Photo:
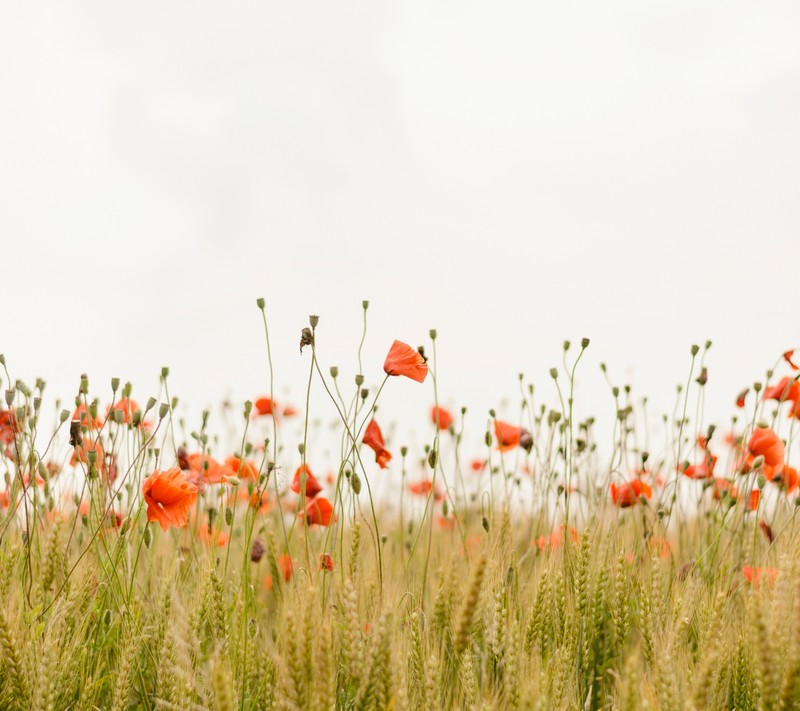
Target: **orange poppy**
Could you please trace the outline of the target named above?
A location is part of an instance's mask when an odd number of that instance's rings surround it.
[[[330,525],[332,519],[336,520],[333,514],[333,507],[330,501],[325,498],[321,497],[316,499],[312,499],[306,506],[305,515],[306,522],[310,525],[318,525],[326,527]]]
[[[782,467],[784,462],[784,444],[773,430],[769,428],[764,428],[756,427],[748,442],[748,450],[754,457],[763,456],[765,465],[772,467]]]
[[[306,475],[305,492],[306,497],[312,499],[324,489],[311,471],[307,464],[299,466],[295,473],[291,489],[294,493],[299,494],[301,489],[301,477],[304,470]]]
[[[786,491],[786,493],[791,493],[800,483],[800,478],[796,469],[787,465],[771,472],[772,476],[766,477]]]
[[[277,558],[278,566],[282,573],[285,581],[289,582],[293,575],[293,562],[291,556],[287,554],[282,554]]]
[[[253,404],[256,416],[263,416],[275,414],[277,415],[278,404],[274,402],[268,397],[259,397]]]
[[[376,455],[376,461],[382,469],[386,468],[388,462],[392,457],[391,453],[386,449],[382,433],[377,423],[373,418],[369,423],[366,428],[362,442],[372,449]]]
[[[771,587],[774,583],[779,573],[779,569],[770,567],[766,568],[747,566],[743,566],[742,572],[746,580],[752,584],[754,588],[758,588],[762,577],[766,576],[768,580],[768,585]]]
[[[470,468],[475,472],[479,472],[483,470],[486,465],[486,461],[481,459],[473,459],[470,464]]]
[[[107,407],[106,416],[108,417],[112,411],[119,411],[123,413],[123,422],[126,424],[131,424],[134,413],[140,410],[139,406],[134,400],[124,397],[123,397],[112,406]],[[143,425],[147,423],[140,423]]]
[[[225,459],[225,466],[236,476],[242,479],[248,479],[254,481],[258,479],[257,470],[257,465],[251,461],[242,461],[241,459],[233,455],[232,455]]]
[[[320,570],[327,572],[332,572],[334,569],[334,563],[332,558],[328,553],[323,553],[320,557]]]
[[[792,357],[795,351],[793,350],[788,350],[783,355],[784,360],[789,364],[792,369],[796,371],[800,370],[800,365],[793,362]]]
[[[292,417],[298,415],[298,410],[292,406],[288,405],[283,407],[282,413],[284,417]]]
[[[423,383],[428,373],[428,366],[423,356],[409,345],[395,339],[391,346],[384,363],[384,370],[387,375],[394,376],[405,376],[417,382]]]
[[[190,479],[197,485],[199,481],[209,484],[217,484],[221,482],[223,476],[231,475],[232,471],[229,468],[208,455],[200,453],[188,454],[189,468],[193,475]]]
[[[102,425],[102,420],[98,417],[92,419],[86,404],[82,403],[75,409],[71,419],[80,421],[81,425],[88,427],[90,429],[99,429]]]
[[[633,479],[629,482],[618,485],[612,481],[610,487],[610,493],[613,503],[620,508],[627,508],[632,506],[639,502],[641,498],[650,499],[652,495],[652,490],[650,486],[638,479]]]
[[[207,545],[219,547],[223,547],[228,543],[229,537],[229,533],[226,531],[221,531],[216,528],[208,524],[204,524],[199,527],[198,531],[202,542]]]
[[[700,462],[694,465],[691,465],[681,470],[684,475],[692,479],[709,479],[713,477],[714,469],[718,459],[717,456],[707,453],[705,458]]]
[[[439,430],[447,430],[452,426],[454,419],[451,413],[445,408],[433,406],[431,410],[431,418],[434,425],[438,425]]]
[[[497,440],[497,448],[501,451],[507,451],[519,445],[523,430],[508,423],[496,419],[494,422],[495,435]]]
[[[409,484],[408,487],[412,494],[422,496],[427,496],[433,490],[433,483],[429,480],[422,480]],[[444,498],[443,491],[437,486],[434,492],[434,500],[438,501]]]
[[[143,483],[142,490],[147,506],[147,513],[148,521],[157,521],[165,532],[170,526],[182,527],[187,524],[190,510],[197,498],[197,487],[189,481],[188,475],[179,468],[175,467],[165,471],[155,470]]]
[[[780,402],[792,402],[796,407],[800,398],[800,384],[797,380],[784,377],[776,385],[765,387],[762,400],[774,400]]]
[[[565,540],[564,534],[566,529],[566,525],[562,523],[557,529],[554,529],[548,537],[540,536],[535,540],[535,545],[543,552],[548,550],[552,551],[562,546]],[[580,539],[578,532],[574,527],[570,526],[569,531],[570,538],[573,543],[578,543]]]
[[[105,455],[99,440],[95,441],[85,438],[80,445],[75,446],[70,461],[70,466],[75,466],[79,460],[84,464],[88,464],[88,452],[95,452],[97,456],[96,463],[97,469],[102,472],[104,468],[104,461]]]

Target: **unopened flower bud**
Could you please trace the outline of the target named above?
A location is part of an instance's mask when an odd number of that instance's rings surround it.
[[[362,303],[362,307],[365,312],[368,308],[369,306],[369,301],[367,300],[363,300]]]
[[[435,329],[430,329],[429,334],[430,338],[433,340],[435,340],[437,336],[437,330]]]
[[[760,469],[763,466],[764,462],[764,455],[760,455],[754,458],[752,465],[752,468],[756,470]]]
[[[699,351],[699,346],[695,344],[693,345],[692,345],[690,350],[692,356],[696,356]]]
[[[563,348],[564,352],[567,352],[569,349],[571,345],[571,344],[569,340],[565,340],[563,343]]]
[[[551,378],[555,380],[558,376],[558,372],[556,368],[551,368],[549,371]]]
[[[369,392],[369,388],[362,388],[360,392],[360,393],[362,400],[366,400],[368,396]]]
[[[147,400],[145,411],[149,411],[154,408],[157,402],[155,398],[151,397]]]
[[[431,449],[428,456],[428,463],[431,468],[435,469],[437,462],[437,449]]]
[[[356,472],[352,472],[350,479],[352,489],[355,494],[359,495],[361,491],[361,482],[359,477]]]

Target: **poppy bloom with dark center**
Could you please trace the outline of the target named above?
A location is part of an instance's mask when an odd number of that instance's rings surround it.
[[[508,423],[496,419],[494,423],[495,436],[497,440],[497,448],[501,451],[507,451],[519,445],[521,435],[523,430]]]
[[[772,467],[782,467],[784,463],[784,444],[772,429],[757,427],[751,436],[748,442],[748,450],[754,457],[763,456],[765,465]]]
[[[437,425],[440,430],[447,430],[452,426],[454,419],[451,413],[445,408],[434,406],[431,410],[431,419],[434,425]]]
[[[642,497],[650,499],[652,495],[652,490],[650,486],[638,479],[633,479],[629,482],[618,485],[612,481],[610,487],[610,493],[613,503],[620,508],[627,508],[632,506],[639,502]]]
[[[376,455],[376,461],[382,469],[386,468],[387,464],[392,458],[391,453],[386,449],[381,430],[374,418],[369,423],[366,428],[362,442],[372,449]]]
[[[187,524],[190,510],[197,498],[197,487],[189,481],[188,475],[179,468],[175,467],[165,471],[155,470],[143,483],[142,490],[147,506],[147,513],[148,521],[157,521],[165,532],[171,526],[182,527]]]
[[[294,493],[299,494],[301,490],[301,478],[304,471],[306,476],[305,485],[305,494],[307,498],[313,499],[321,492],[323,488],[311,471],[307,464],[299,466],[295,473],[291,489]]]
[[[391,376],[404,376],[422,384],[428,373],[428,366],[423,356],[409,345],[395,339],[391,346],[384,363],[384,372]]]

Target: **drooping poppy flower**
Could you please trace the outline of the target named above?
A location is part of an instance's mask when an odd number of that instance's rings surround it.
[[[748,566],[743,566],[742,572],[746,580],[751,583],[754,588],[758,588],[760,585],[762,577],[766,577],[768,581],[768,585],[771,587],[774,583],[779,573],[779,569],[769,567],[765,568]]]
[[[620,485],[612,482],[610,486],[610,493],[612,501],[615,505],[621,508],[627,508],[632,506],[639,502],[641,498],[650,499],[652,495],[652,490],[650,486],[638,479],[632,479],[631,481]]]
[[[713,477],[714,469],[718,459],[716,455],[712,455],[708,452],[706,457],[695,465],[690,465],[684,469],[678,468],[686,477],[693,479],[709,479]]]
[[[433,406],[431,410],[431,419],[434,425],[438,425],[439,430],[447,430],[452,426],[454,419],[451,413],[446,408]]]
[[[788,363],[791,368],[796,371],[800,370],[800,365],[793,362],[792,357],[795,351],[793,350],[788,350],[783,355],[784,360]]]
[[[274,414],[277,415],[278,404],[274,402],[268,397],[260,397],[255,400],[253,407],[255,411],[254,416],[265,416]]]
[[[372,449],[376,455],[376,461],[382,469],[386,468],[388,463],[392,457],[391,453],[386,449],[381,430],[374,418],[369,423],[366,428],[362,442]]]
[[[736,406],[739,408],[744,408],[745,406],[746,397],[749,392],[749,388],[745,388],[737,395],[736,402]]]
[[[301,490],[301,478],[304,471],[306,476],[305,491],[305,496],[311,499],[315,498],[322,490],[323,488],[311,471],[307,464],[299,466],[295,473],[291,489],[294,493],[299,494]]]
[[[428,366],[423,356],[409,345],[396,340],[392,344],[385,360],[384,371],[391,376],[405,376],[419,383],[423,383],[428,373]]]
[[[333,507],[330,501],[325,498],[321,497],[310,500],[306,507],[305,514],[306,522],[310,525],[319,525],[325,527],[329,526],[333,517]]]
[[[757,427],[751,436],[748,442],[748,450],[754,457],[763,456],[765,465],[772,467],[782,467],[784,462],[784,444],[772,429]]]
[[[320,555],[320,570],[327,572],[332,572],[334,569],[334,563],[332,558],[330,554],[324,553]]]
[[[519,445],[521,435],[523,430],[508,423],[496,419],[494,422],[495,435],[497,442],[497,448],[501,451],[507,451]]]
[[[148,521],[157,521],[165,532],[170,526],[182,527],[187,524],[190,510],[197,498],[197,487],[189,481],[188,475],[179,468],[175,467],[165,471],[155,470],[143,483],[142,490],[147,506],[147,513]]]
[[[245,460],[244,462],[238,457],[232,455],[225,459],[225,465],[233,474],[241,479],[246,479],[256,481],[258,478],[258,467],[254,462]]]

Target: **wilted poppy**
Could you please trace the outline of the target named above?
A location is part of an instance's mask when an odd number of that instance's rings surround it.
[[[748,450],[754,457],[763,456],[765,465],[772,467],[782,467],[784,462],[784,444],[772,429],[757,427],[751,436],[748,442]]]
[[[428,373],[428,366],[423,356],[409,345],[395,339],[391,346],[384,363],[384,371],[390,376],[405,376],[417,382],[423,383]]]
[[[633,479],[629,482],[618,485],[612,481],[610,487],[610,493],[613,503],[620,508],[627,508],[632,506],[639,502],[641,497],[650,499],[652,495],[652,490],[650,486],[638,479]]]
[[[333,517],[333,507],[330,501],[325,498],[322,497],[310,500],[306,507],[305,514],[306,521],[310,525],[329,526]]]
[[[305,485],[305,496],[312,499],[324,489],[311,471],[307,464],[297,467],[291,487],[291,490],[297,494],[301,492],[301,478],[304,471],[306,476]]]
[[[386,449],[381,430],[374,418],[369,423],[366,428],[362,442],[372,449],[376,455],[376,461],[382,469],[386,467],[388,462],[392,457],[391,453]]]
[[[508,423],[496,419],[494,422],[495,435],[497,440],[497,448],[501,451],[507,451],[519,445],[521,435],[523,430]]]
[[[190,510],[197,498],[197,487],[189,481],[188,475],[179,468],[175,467],[165,471],[155,470],[143,483],[142,490],[147,506],[147,513],[148,521],[157,521],[165,532],[170,526],[181,527],[187,524]]]
[[[446,409],[442,407],[433,406],[431,410],[431,419],[434,425],[437,425],[440,430],[447,430],[452,426],[454,419],[451,413]]]
[[[324,553],[320,555],[320,568],[322,571],[331,572],[334,570],[334,563],[332,558],[330,554]]]

